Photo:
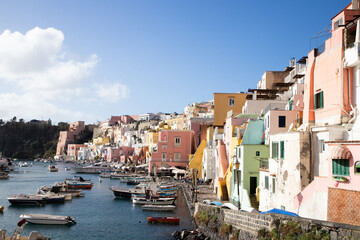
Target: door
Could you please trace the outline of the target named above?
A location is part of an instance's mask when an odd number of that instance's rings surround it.
[[[250,177],[250,195],[252,195],[256,194],[257,182],[257,177]]]

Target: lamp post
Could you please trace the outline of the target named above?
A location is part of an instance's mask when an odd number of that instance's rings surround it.
[[[237,185],[238,199],[238,210],[240,210],[240,186],[239,186],[240,184],[241,176],[240,163],[238,159],[236,158],[235,157],[236,161],[234,162],[236,174]]]

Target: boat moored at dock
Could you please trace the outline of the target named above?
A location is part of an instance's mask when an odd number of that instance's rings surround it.
[[[107,163],[100,162],[102,163],[95,163],[94,165],[79,167],[73,167],[73,170],[77,173],[87,173],[98,174],[101,172],[105,172],[114,171],[114,169]]]
[[[142,206],[143,211],[144,210],[151,211],[172,211],[176,209],[176,206],[174,205],[146,205]]]
[[[74,218],[70,216],[47,215],[43,214],[22,214],[24,215],[20,215],[20,218],[26,219],[27,222],[35,224],[58,225],[75,224],[76,222]]]

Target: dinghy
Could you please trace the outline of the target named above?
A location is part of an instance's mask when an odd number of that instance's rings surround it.
[[[24,215],[20,215],[20,218],[26,219],[27,222],[35,224],[41,224],[54,225],[58,225],[75,224],[76,222],[74,218],[70,216],[47,215],[43,214],[22,214]]]

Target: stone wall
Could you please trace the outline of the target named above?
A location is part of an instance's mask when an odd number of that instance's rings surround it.
[[[258,230],[265,229],[270,232],[274,228],[279,228],[280,224],[285,224],[290,221],[298,224],[303,232],[309,232],[315,228],[317,232],[324,232],[331,237],[332,240],[349,239],[360,239],[360,226],[357,226],[317,220],[290,216],[278,214],[265,214],[267,215],[243,212],[235,210],[224,209],[217,206],[196,203],[195,206],[194,216],[202,210],[206,211],[211,217],[207,224],[201,223],[197,224],[200,231],[205,235],[213,239],[229,239],[233,240],[238,239],[258,239]],[[220,228],[225,224],[230,224],[232,229],[228,235],[221,234]]]

